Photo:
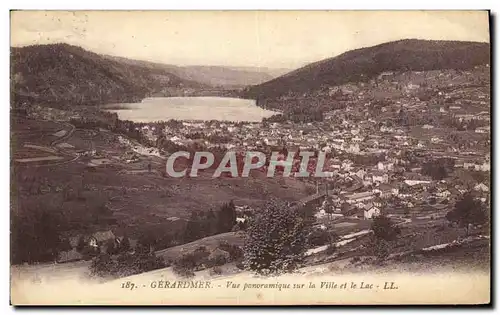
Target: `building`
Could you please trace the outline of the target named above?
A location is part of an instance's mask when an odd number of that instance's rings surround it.
[[[352,204],[368,200],[373,199],[375,195],[372,191],[368,191],[366,192],[356,193],[349,196],[347,198],[346,202],[350,204]]]
[[[486,192],[490,191],[489,190],[488,186],[483,183],[481,183],[477,184],[474,188],[474,190],[479,191]]]
[[[112,231],[108,230],[109,231],[103,231],[94,233],[89,239],[88,243],[90,247],[96,248],[100,248],[102,252],[106,250],[106,244],[110,241],[116,242],[117,240],[116,236],[114,235]]]
[[[381,213],[380,209],[372,204],[367,204],[364,211],[364,219],[372,219],[375,217],[379,216]]]
[[[381,172],[374,172],[372,175],[372,179],[373,183],[388,183],[389,179],[389,178],[388,174]]]

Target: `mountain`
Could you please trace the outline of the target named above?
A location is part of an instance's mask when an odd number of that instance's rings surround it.
[[[350,82],[366,81],[385,71],[417,71],[447,69],[468,69],[480,64],[490,63],[490,47],[489,43],[449,41],[435,41],[427,40],[407,39],[382,44],[371,47],[352,50],[335,57],[312,63],[289,73],[264,83],[250,87],[244,90],[241,96],[260,100],[275,99],[285,95],[296,95],[309,94],[326,87],[340,85]]]
[[[48,104],[55,106],[89,105],[119,102],[135,102],[152,95],[174,95],[179,94],[186,89],[193,89],[206,88],[205,84],[181,78],[164,68],[146,67],[139,64],[133,65],[115,60],[111,60],[103,56],[83,49],[79,47],[66,44],[51,44],[47,45],[37,45],[15,48],[11,48],[11,92],[13,104],[26,103]]]
[[[273,71],[271,69],[261,68],[238,68],[218,66],[187,66],[185,67],[179,67],[179,72],[175,72],[181,77],[193,80],[214,86],[233,87],[239,87],[259,84],[273,79],[279,75],[273,75]]]
[[[288,69],[277,69],[261,67],[241,67],[219,66],[206,66],[202,65],[188,66],[180,66],[130,59],[122,57],[111,56],[107,55],[106,57],[112,60],[134,65],[150,68],[160,68],[170,72],[185,80],[194,81],[213,87],[222,87],[227,89],[259,84],[273,79],[289,71]]]

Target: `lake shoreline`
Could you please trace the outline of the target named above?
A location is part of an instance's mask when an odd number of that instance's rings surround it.
[[[140,103],[121,103],[109,104],[100,106],[101,110],[112,113],[116,113],[121,120],[128,120],[139,123],[149,123],[153,122],[174,120],[185,121],[208,121],[259,122],[263,119],[279,113],[274,111],[264,109],[256,105],[256,100],[227,97],[207,96],[196,96],[180,97],[177,96],[173,97],[152,97],[144,98]]]

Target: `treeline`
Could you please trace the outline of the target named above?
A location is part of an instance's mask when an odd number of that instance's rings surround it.
[[[281,99],[258,98],[256,102],[257,106],[271,110],[275,109],[280,110],[283,114],[277,114],[263,120],[269,122],[279,122],[290,121],[298,123],[319,122],[323,121],[325,112],[344,108],[346,105],[345,101],[340,101],[332,97],[326,96],[319,96],[315,97],[300,97],[281,100]]]
[[[246,229],[246,224],[242,222],[237,223],[236,218],[237,215],[234,203],[231,201],[221,205],[218,210],[198,211],[194,211],[184,225],[181,219],[179,224],[166,231],[162,228],[150,228],[140,231],[138,240],[138,244],[142,247],[154,250],[158,250],[180,245],[187,243],[206,237],[214,235],[233,231]]]
[[[232,200],[228,203],[224,203],[216,213],[212,210],[204,212],[193,212],[187,224],[184,236],[184,241],[189,242],[212,235],[224,233],[232,231],[233,228],[238,229],[244,228],[243,224],[240,226],[236,225],[236,209]]]

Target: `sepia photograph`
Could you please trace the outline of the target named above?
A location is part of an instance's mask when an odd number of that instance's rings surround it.
[[[491,303],[491,80],[490,11],[478,11],[116,11],[12,10],[10,14],[10,223],[10,304],[16,306],[51,305],[155,305],[159,306],[332,305],[486,305]]]

